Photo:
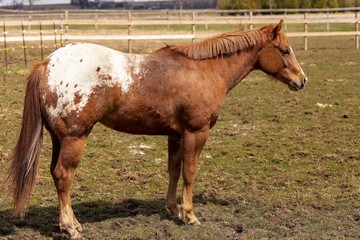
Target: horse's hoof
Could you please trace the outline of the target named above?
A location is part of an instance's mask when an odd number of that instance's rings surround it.
[[[168,212],[171,216],[173,218],[178,219],[182,219],[181,208],[182,207],[178,204],[175,206],[171,206],[171,207],[166,206],[167,213]]]
[[[70,239],[73,240],[79,240],[83,239],[82,235],[79,232],[77,228],[80,228],[82,230],[81,224],[80,227],[79,225],[76,229],[74,228],[61,228],[61,231],[68,233],[70,235]]]
[[[83,230],[82,226],[80,223],[77,227],[76,225],[76,229],[78,232],[82,232]]]
[[[189,223],[187,224],[194,226],[196,226],[201,225],[200,221],[195,217],[187,222]]]
[[[72,237],[69,239],[74,240],[82,240],[83,238],[81,234],[80,234],[77,236]]]
[[[76,230],[73,230],[75,231],[71,234],[70,235],[70,239],[73,240],[82,240],[83,238],[81,234]]]
[[[186,211],[184,208],[181,208],[181,213],[182,211],[181,218],[183,221],[183,222],[193,226],[201,225],[200,221],[198,220],[193,211],[194,210],[190,210]]]

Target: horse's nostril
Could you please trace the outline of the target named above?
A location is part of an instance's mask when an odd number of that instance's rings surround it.
[[[303,81],[304,86],[306,84],[308,80],[307,81],[307,77],[305,77]]]

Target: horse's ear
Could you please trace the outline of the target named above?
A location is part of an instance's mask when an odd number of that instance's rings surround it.
[[[279,23],[274,27],[273,32],[273,39],[277,38],[278,35],[282,28],[283,20],[282,18]]]

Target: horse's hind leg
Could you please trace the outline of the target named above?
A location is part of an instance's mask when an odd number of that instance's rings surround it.
[[[51,171],[58,194],[59,202],[59,208],[60,214],[59,221],[60,229],[65,231],[69,233],[72,239],[81,238],[80,232],[82,229],[80,224],[76,218],[73,211],[71,205],[70,192],[70,188],[75,174],[75,170],[82,157],[84,149],[85,141],[86,137],[66,137],[59,141],[56,138],[52,137],[54,147],[52,164],[51,165]],[[55,151],[60,146],[58,153]],[[58,157],[56,160],[56,155]]]
[[[52,130],[48,129],[48,130],[50,133],[52,141],[52,147],[53,145],[52,152],[52,158],[51,162],[50,169],[52,175],[58,161],[60,150],[60,141],[56,135]]]
[[[168,212],[173,216],[171,217],[181,218],[180,205],[177,203],[176,198],[177,186],[180,175],[181,169],[182,143],[182,139],[172,137],[168,137],[168,165],[169,183],[167,196],[166,201],[166,208]]]

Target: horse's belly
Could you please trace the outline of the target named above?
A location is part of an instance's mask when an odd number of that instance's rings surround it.
[[[144,114],[140,114],[139,112],[135,112],[132,114],[123,113],[121,114],[109,114],[104,116],[100,121],[103,124],[108,127],[118,131],[133,134],[158,135],[170,135],[177,134],[177,131],[172,122],[171,119],[165,118],[159,115],[155,114],[148,113]]]

